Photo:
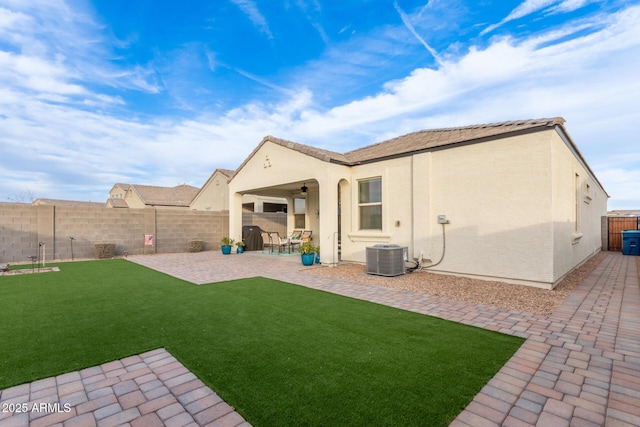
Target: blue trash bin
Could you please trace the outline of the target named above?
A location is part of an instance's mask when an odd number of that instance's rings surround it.
[[[622,251],[624,255],[631,255],[640,256],[640,230],[622,230]]]

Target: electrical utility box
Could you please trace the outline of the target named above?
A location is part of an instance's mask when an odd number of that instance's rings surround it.
[[[366,273],[369,274],[385,276],[396,276],[406,274],[405,261],[408,256],[408,248],[397,245],[385,244],[379,244],[366,248]]]
[[[451,221],[447,220],[446,215],[438,215],[438,223],[441,224],[449,224],[450,222]]]

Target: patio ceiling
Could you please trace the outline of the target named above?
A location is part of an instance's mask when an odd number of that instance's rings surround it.
[[[316,180],[312,179],[307,181],[297,181],[269,187],[254,188],[254,189],[243,192],[242,194],[250,194],[267,196],[278,197],[291,197],[292,195],[295,197],[301,197],[301,188],[304,184],[308,188],[308,192],[317,192],[319,188],[319,184]]]

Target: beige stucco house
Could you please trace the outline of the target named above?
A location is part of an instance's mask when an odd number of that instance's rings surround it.
[[[105,207],[116,208],[128,208],[139,209],[147,207],[152,207],[170,209],[188,209],[191,202],[200,189],[184,184],[178,185],[174,187],[167,187],[144,185],[116,183],[109,192],[109,198],[106,203]]]
[[[228,181],[234,175],[235,171],[226,169],[216,169],[202,187],[193,199],[190,205],[190,209],[194,210],[217,211],[225,211],[229,210],[229,192]],[[252,194],[247,194],[243,196],[243,209],[247,211],[256,212],[281,212],[287,208],[287,201],[283,198]]]
[[[408,247],[409,258],[423,257],[424,265],[433,271],[552,288],[571,270],[601,249],[600,218],[606,215],[608,195],[586,162],[564,127],[564,118],[551,118],[508,122],[415,132],[343,154],[267,136],[238,168],[229,182],[229,235],[238,240],[241,236],[243,195],[252,194],[287,198],[289,228],[293,228],[296,199],[305,198],[305,228],[313,230],[314,243],[320,245],[322,264],[335,265],[341,261],[365,262],[366,248],[376,244],[395,244]]]
[[[217,211],[225,211],[229,209],[229,204],[228,181],[234,175],[234,170],[222,169],[216,169],[194,197],[190,204],[190,209],[194,210]]]

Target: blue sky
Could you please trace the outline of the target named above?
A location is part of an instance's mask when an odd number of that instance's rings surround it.
[[[115,182],[170,186],[185,183],[200,187],[216,168],[236,169],[266,134],[342,152],[417,130],[542,117],[564,116],[568,131],[611,197],[608,209],[640,209],[640,143],[636,133],[640,118],[640,1],[590,0],[525,0],[521,2],[445,0],[420,1],[226,0],[181,2],[158,0],[0,0],[0,201],[25,201],[40,197],[104,202]]]

